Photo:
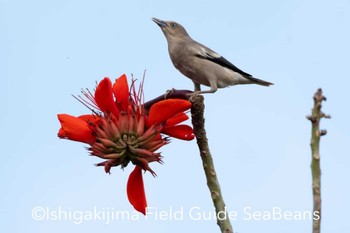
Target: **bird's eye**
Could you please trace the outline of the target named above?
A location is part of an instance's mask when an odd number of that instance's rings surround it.
[[[171,27],[174,28],[176,28],[177,25],[175,23],[171,23]]]

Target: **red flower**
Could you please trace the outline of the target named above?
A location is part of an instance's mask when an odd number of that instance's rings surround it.
[[[59,138],[68,138],[71,140],[82,142],[90,144],[95,141],[95,137],[93,136],[91,127],[90,127],[88,122],[91,116],[92,119],[93,115],[85,115],[78,117],[71,116],[67,114],[58,114],[58,118],[61,123],[61,128],[58,133]],[[85,118],[84,116],[89,116]]]
[[[127,185],[127,194],[130,202],[136,210],[144,214],[147,206],[142,175],[142,170],[148,171],[154,176],[157,174],[150,168],[149,163],[154,162],[162,163],[161,154],[155,152],[161,147],[169,142],[168,137],[163,136],[163,134],[173,137],[185,140],[192,140],[194,136],[191,126],[179,124],[189,118],[184,112],[188,110],[191,106],[190,101],[179,99],[170,99],[158,101],[151,106],[147,113],[142,102],[143,92],[141,87],[137,92],[133,82],[130,90],[129,88],[126,76],[122,75],[113,85],[109,78],[105,78],[98,84],[94,95],[88,91],[83,93],[89,101],[80,98],[80,101],[91,110],[93,114],[76,117],[65,114],[58,114],[58,118],[61,124],[61,127],[58,133],[58,137],[89,144],[89,150],[91,155],[99,157],[106,160],[96,165],[104,167],[106,173],[110,172],[111,167],[120,165],[122,169],[127,166],[130,162],[135,165],[135,168],[129,177]]]

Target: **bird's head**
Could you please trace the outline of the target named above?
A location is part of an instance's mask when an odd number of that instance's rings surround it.
[[[156,18],[152,18],[152,19],[162,30],[167,39],[176,38],[180,38],[189,37],[188,33],[187,32],[183,26],[176,22],[172,21],[164,21]]]

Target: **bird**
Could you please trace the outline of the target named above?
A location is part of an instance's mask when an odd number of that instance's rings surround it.
[[[173,65],[185,76],[192,80],[194,84],[194,92],[198,94],[211,93],[215,93],[218,88],[223,88],[239,84],[256,84],[264,86],[269,86],[274,84],[257,78],[256,78],[238,68],[225,58],[209,48],[191,38],[183,26],[176,22],[172,21],[165,21],[155,18],[151,18],[161,29],[166,38],[168,46],[168,51]],[[211,88],[208,90],[201,90],[201,84]]]

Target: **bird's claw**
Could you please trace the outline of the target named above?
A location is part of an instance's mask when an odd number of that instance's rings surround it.
[[[195,91],[195,92],[187,94],[185,94],[189,97],[188,98],[190,101],[196,99],[200,96],[201,96],[201,92],[199,91]]]
[[[171,89],[166,91],[166,93],[164,95],[164,99],[167,99],[168,95],[173,93],[177,90],[174,88]]]

